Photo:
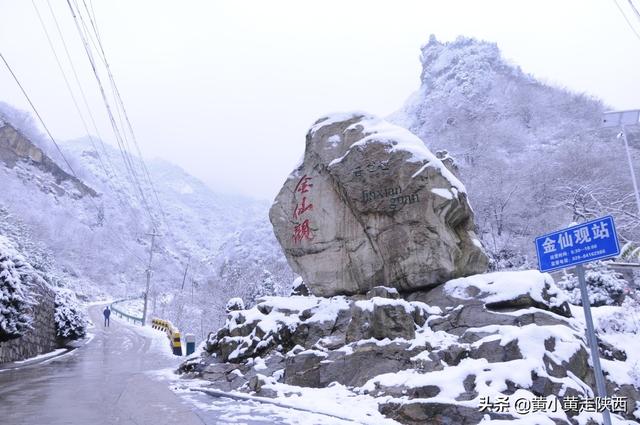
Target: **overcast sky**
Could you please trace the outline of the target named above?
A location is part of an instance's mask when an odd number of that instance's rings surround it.
[[[173,161],[214,188],[267,199],[272,198],[302,154],[306,129],[320,116],[334,111],[362,110],[384,116],[396,110],[419,85],[419,49],[433,33],[440,40],[449,41],[462,34],[498,43],[506,58],[543,81],[597,96],[616,109],[640,108],[640,43],[611,0],[515,1],[383,1],[185,1],[92,0],[102,41],[143,152],[148,157],[160,157]],[[29,92],[55,137],[62,139],[77,138],[85,133],[51,52],[31,0],[0,0],[0,48]],[[65,0],[49,0],[62,27],[105,140],[115,144],[98,92]],[[29,107],[5,68],[0,67],[0,99],[25,110]],[[35,0],[62,59],[64,55],[46,1]],[[640,34],[640,20],[628,11],[629,19]],[[628,7],[626,0],[617,0],[622,7]]]

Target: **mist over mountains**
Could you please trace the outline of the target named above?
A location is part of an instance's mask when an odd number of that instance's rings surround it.
[[[106,144],[97,152],[93,141],[88,138],[60,142],[61,148],[77,176],[88,189],[84,194],[71,183],[75,178],[63,170],[68,168],[61,160],[56,173],[44,168],[23,150],[10,162],[6,138],[1,142],[0,175],[3,190],[0,194],[0,205],[4,210],[3,220],[7,227],[27,227],[32,239],[41,241],[55,259],[55,266],[67,279],[76,292],[88,299],[98,296],[128,297],[141,295],[145,287],[145,273],[149,259],[151,225],[147,212],[130,184],[118,150]],[[174,309],[182,297],[195,310],[191,317],[201,317],[203,309],[221,309],[229,297],[260,292],[253,287],[267,280],[272,283],[272,292],[283,292],[291,284],[293,277],[277,245],[267,218],[268,203],[243,197],[215,193],[199,180],[168,161],[157,159],[146,162],[162,208],[161,216],[156,218],[160,225],[154,247],[151,299],[152,307],[179,323],[183,322]],[[1,110],[0,128],[16,127],[21,138],[43,151],[42,158],[60,158],[54,147],[50,145],[24,113],[4,104]],[[216,321],[219,315],[208,314]]]

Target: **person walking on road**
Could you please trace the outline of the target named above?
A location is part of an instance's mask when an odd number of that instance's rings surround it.
[[[110,309],[107,305],[103,311],[104,319],[104,326],[109,328],[111,310]]]

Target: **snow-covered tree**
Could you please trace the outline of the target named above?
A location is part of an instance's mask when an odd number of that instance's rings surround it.
[[[531,268],[531,264],[529,263],[528,258],[516,249],[503,247],[495,253],[492,249],[486,249],[489,260],[489,271],[512,270],[522,270]]]
[[[268,296],[281,295],[277,284],[274,279],[272,275],[268,270],[264,270],[262,278],[260,281],[254,283],[250,287],[247,296],[248,305],[251,306],[255,305],[257,300],[262,297]]]
[[[592,306],[613,305],[621,305],[625,298],[625,292],[628,286],[621,274],[609,268],[605,263],[599,261],[590,263],[586,267],[585,278],[589,295],[589,301]],[[562,289],[567,292],[569,298],[569,302],[575,305],[582,305],[581,294],[577,276],[570,274],[565,274],[557,284]]]
[[[5,341],[22,336],[26,330],[30,329],[32,320],[30,308],[33,303],[29,288],[29,267],[22,256],[18,253],[8,239],[0,235],[0,342]]]
[[[77,339],[85,336],[87,329],[87,319],[73,292],[67,289],[58,288],[56,292],[55,301],[55,311],[54,316],[58,338],[59,337],[66,339]]]

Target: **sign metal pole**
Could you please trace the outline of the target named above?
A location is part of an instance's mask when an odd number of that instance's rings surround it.
[[[542,273],[574,266],[579,281],[586,328],[586,341],[590,351],[591,363],[596,385],[593,395],[602,400],[607,398],[607,393],[605,381],[600,361],[598,343],[594,327],[583,264],[598,260],[612,258],[620,254],[620,249],[617,237],[613,216],[605,216],[537,237],[535,241],[539,268]],[[604,425],[611,425],[611,416],[605,405],[602,414]]]
[[[593,365],[597,392],[597,396],[603,398],[607,397],[605,382],[600,363],[597,339],[595,333],[586,283],[584,266],[580,263],[576,268],[579,282],[586,325],[586,335],[591,354],[591,358]],[[605,425],[611,425],[611,418],[608,410],[604,409],[602,413]]]

